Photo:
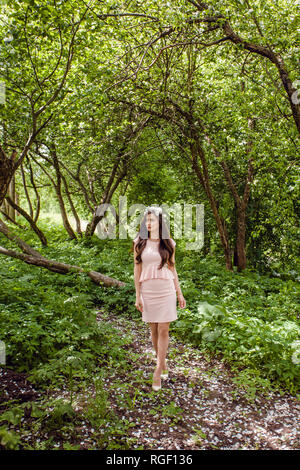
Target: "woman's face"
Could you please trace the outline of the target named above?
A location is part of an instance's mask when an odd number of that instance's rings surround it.
[[[146,223],[148,231],[156,233],[158,233],[159,223],[159,219],[152,213],[148,214],[147,213],[147,218]]]

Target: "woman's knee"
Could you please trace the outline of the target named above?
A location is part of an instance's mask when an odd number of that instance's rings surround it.
[[[169,323],[158,323],[158,331],[159,335],[164,336],[168,336],[169,332]]]
[[[153,323],[151,322],[149,323],[151,331],[155,333],[157,332],[158,328],[158,323]]]

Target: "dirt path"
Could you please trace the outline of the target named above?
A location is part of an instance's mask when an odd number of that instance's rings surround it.
[[[247,394],[242,392],[232,381],[234,374],[219,360],[208,361],[194,347],[185,345],[170,335],[168,362],[170,371],[168,379],[162,382],[162,388],[158,393],[151,390],[151,379],[155,366],[152,354],[152,347],[148,327],[142,321],[130,320],[109,314],[109,321],[119,330],[121,335],[132,334],[134,341],[129,345],[128,353],[131,358],[132,370],[111,378],[106,383],[111,405],[116,413],[135,424],[129,430],[129,436],[136,439],[135,449],[141,445],[145,449],[300,449],[300,431],[299,427],[300,403],[296,398],[288,394],[281,395],[277,392],[269,393],[267,397],[259,396],[251,403],[247,398]],[[126,390],[113,384],[117,380],[124,385],[134,404],[131,408],[126,403],[123,408],[120,404],[120,396]],[[102,319],[102,312],[98,311],[98,320]]]
[[[76,445],[78,449],[97,449],[108,448],[118,449],[120,439],[127,449],[179,450],[228,449],[252,450],[263,449],[291,450],[300,449],[300,431],[299,427],[300,403],[296,398],[287,393],[271,392],[267,396],[259,395],[251,401],[246,391],[239,388],[232,380],[237,376],[219,358],[207,359],[194,347],[183,343],[171,335],[168,355],[169,379],[162,381],[162,389],[158,392],[152,391],[151,384],[155,363],[153,359],[149,327],[140,319],[130,319],[99,310],[97,314],[98,321],[107,322],[119,331],[121,338],[128,337],[126,348],[126,371],[121,364],[117,370],[114,361],[99,368],[101,379],[101,390],[108,398],[106,404],[123,426],[116,427],[113,420],[106,419],[99,425],[98,419],[104,408],[100,398],[100,408],[92,410],[96,425],[85,419],[75,425],[74,432],[65,434],[55,429],[42,435],[40,430],[31,428],[28,435],[21,437],[35,448],[50,437],[54,439],[49,448],[63,449],[67,445]],[[0,378],[3,401],[10,400],[25,402],[46,397],[36,391],[26,379],[26,374],[0,369]],[[91,411],[91,402],[87,401],[87,397],[95,397],[95,386],[91,385],[76,394],[73,407],[80,417],[83,413]],[[49,391],[49,398],[70,401],[70,391],[66,382],[65,388],[55,391]]]

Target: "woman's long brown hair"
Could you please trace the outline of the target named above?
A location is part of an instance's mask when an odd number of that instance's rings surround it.
[[[166,263],[173,268],[174,264],[171,260],[174,250],[172,243],[170,239],[170,234],[168,238],[162,238],[162,233],[169,233],[166,225],[164,221],[161,212],[158,216],[159,220],[159,252],[162,259],[158,269],[161,269]],[[138,265],[142,262],[141,255],[146,246],[147,239],[149,239],[150,235],[150,231],[148,231],[146,224],[146,219],[148,214],[153,213],[157,217],[153,211],[149,210],[144,216],[142,220],[140,225],[140,229],[137,235],[138,239],[136,243],[136,249],[137,253],[136,260]],[[134,246],[135,244],[133,240],[132,251],[134,251]]]

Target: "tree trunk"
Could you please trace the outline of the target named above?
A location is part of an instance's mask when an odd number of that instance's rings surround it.
[[[237,234],[236,243],[237,265],[237,271],[240,272],[246,268],[246,253],[245,246],[246,224],[246,213],[244,205],[242,205],[238,208],[237,219]]]
[[[0,204],[2,204],[7,193],[9,189],[10,182],[14,174],[15,169],[14,168],[14,161],[18,153],[14,150],[10,158],[7,157],[1,146],[0,147]],[[11,217],[9,213],[7,214]]]
[[[237,213],[236,243],[234,251],[235,257],[234,264],[237,265],[237,271],[242,271],[246,266],[246,248],[245,244],[246,234],[246,212],[250,194],[250,187],[253,177],[254,169],[252,164],[253,162],[253,157],[248,158],[248,170],[245,184],[244,193],[242,199],[239,195],[236,187],[232,179],[230,171],[226,161],[222,159],[220,152],[213,142],[209,135],[206,132],[205,138],[210,145],[223,170],[228,187],[233,197]],[[248,121],[248,126],[252,131],[254,128],[255,119],[249,118]],[[252,148],[252,141],[250,138],[247,144],[246,153],[249,154]]]
[[[15,195],[16,197],[15,190],[15,174],[14,174],[11,179],[8,190],[8,194],[11,201],[15,202]],[[13,221],[15,222],[16,220],[16,213],[15,208],[13,205],[9,204],[8,208],[9,210],[8,214]]]
[[[80,187],[84,197],[87,206],[91,213],[95,212],[94,211],[94,209],[91,204],[87,188],[84,185],[80,178],[80,169],[82,165],[82,162],[79,163],[76,174],[73,173],[64,163],[60,161],[59,163],[67,172],[78,184]]]
[[[104,207],[99,215],[99,207],[105,204],[109,204],[114,193],[122,180],[126,175],[126,167],[120,174],[115,182],[113,186],[111,186],[112,180],[106,189],[102,200],[100,204],[96,209],[93,214],[92,221],[86,226],[85,236],[88,237],[92,236],[94,233],[98,223],[102,220],[108,209]],[[117,214],[116,215],[117,218]]]
[[[56,183],[48,171],[32,156],[31,157],[34,162],[39,166],[48,177],[52,184],[55,190],[59,204],[61,214],[63,222],[64,227],[71,239],[77,239],[76,235],[73,230],[68,220],[67,214],[64,203],[61,190],[61,176],[58,159],[57,158],[54,143],[51,147],[51,152],[52,160],[42,154],[37,150],[36,151],[40,156],[54,166],[56,174]]]
[[[244,198],[240,199],[236,205],[237,209],[237,230],[236,243],[237,265],[237,271],[240,272],[246,268],[247,259],[246,254],[246,212],[249,200],[250,194],[250,185],[253,179],[254,170],[253,165],[253,159],[251,156],[248,160],[248,172],[245,185],[243,197]],[[255,128],[255,118],[248,118],[248,127],[252,132]],[[252,149],[253,143],[251,136],[247,144],[246,153],[249,155]]]
[[[33,209],[29,194],[27,186],[26,177],[24,170],[23,163],[20,165],[21,175],[22,177],[23,187],[27,201],[29,208],[29,214],[32,219],[33,219],[34,215],[33,214]]]
[[[34,179],[32,167],[31,163],[28,158],[28,163],[30,171],[30,179],[31,183],[36,195],[37,203],[36,208],[36,212],[34,218],[34,220],[36,223],[39,217],[40,211],[41,206],[39,193],[36,186]]]
[[[28,228],[23,226],[17,222],[12,220],[7,214],[4,210],[0,209],[0,211],[3,215],[5,219],[14,224],[23,230],[27,230],[25,229]],[[3,204],[4,206],[4,203]]]
[[[207,195],[216,223],[224,253],[226,266],[226,270],[233,270],[232,261],[232,250],[230,246],[228,236],[225,225],[223,225],[220,217],[215,199],[210,186],[207,164],[204,153],[197,136],[194,135],[196,145],[191,144],[192,161],[192,165]],[[203,173],[200,170],[196,155],[198,154],[202,163]]]
[[[12,207],[20,213],[29,223],[34,232],[37,234],[43,245],[47,246],[47,240],[44,234],[37,226],[35,222],[25,210],[24,210],[19,206],[8,196],[6,196],[6,199],[10,205]]]
[[[61,174],[58,160],[56,150],[55,144],[53,142],[50,147],[51,149],[51,157],[52,157],[55,170],[57,179],[57,184],[56,182],[55,188],[57,195],[59,203],[61,213],[64,226],[71,239],[77,239],[76,235],[71,226],[68,219],[62,194],[61,187]]]
[[[16,235],[11,232],[11,231],[4,222],[0,219],[0,232],[4,234],[7,238],[19,246],[20,249],[25,253],[35,257],[43,257],[39,252],[35,250],[29,245],[21,239]]]
[[[62,179],[64,184],[65,189],[72,212],[76,223],[76,232],[81,235],[82,235],[81,224],[81,222],[74,205],[68,188],[67,182],[65,177],[61,174]]]
[[[47,259],[43,257],[38,257],[14,251],[15,250],[6,249],[0,246],[0,253],[7,256],[22,260],[28,264],[37,266],[42,267],[51,271],[62,274],[67,274],[72,272],[79,273],[84,273],[91,278],[94,283],[108,287],[113,286],[124,286],[127,284],[114,278],[111,278],[100,273],[95,271],[89,271],[80,267],[59,262],[52,260]]]
[[[19,246],[23,253],[8,249],[0,246],[0,254],[22,260],[28,264],[38,266],[61,274],[65,274],[73,272],[78,273],[84,273],[92,279],[97,284],[108,286],[121,286],[126,285],[126,283],[104,275],[98,272],[81,268],[80,267],[47,259],[42,254],[35,250],[17,236],[13,234],[3,221],[0,218],[0,232],[4,234],[7,238]]]
[[[69,235],[70,239],[77,239],[76,235],[71,226],[68,219],[63,199],[61,192],[61,188],[60,187],[56,185],[55,188],[59,204],[61,214],[63,222],[64,227]]]

